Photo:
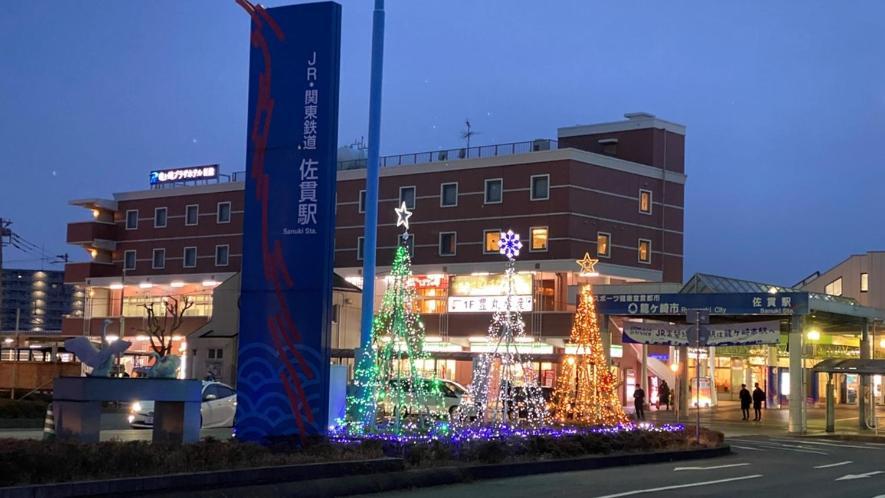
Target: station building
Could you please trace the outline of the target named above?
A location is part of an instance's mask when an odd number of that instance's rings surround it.
[[[557,362],[566,349],[579,284],[680,283],[683,277],[684,167],[685,127],[645,113],[633,113],[616,122],[559,128],[557,138],[382,157],[380,185],[376,303],[380,303],[397,239],[394,208],[404,201],[412,211],[410,243],[420,311],[433,359],[422,366],[429,372],[465,383],[471,378],[471,357],[488,347],[483,341],[495,306],[505,293],[502,285],[506,262],[497,252],[498,233],[509,228],[521,234],[526,245],[517,264],[519,298],[531,340],[519,346],[537,359],[542,384],[553,386]],[[117,193],[109,197],[71,201],[90,212],[90,220],[68,224],[67,241],[85,249],[91,260],[66,265],[65,281],[84,286],[86,297],[83,316],[65,318],[61,335],[99,336],[104,325],[109,335],[134,341],[129,360],[133,366],[145,362],[150,343],[144,332],[145,306],[163,307],[173,297],[187,296],[190,305],[179,328],[173,332],[174,349],[188,356],[188,376],[201,377],[210,369],[230,382],[235,371],[236,302],[235,279],[241,266],[244,172],[159,182],[146,189]],[[365,208],[365,160],[358,155],[339,156],[336,210],[335,269],[337,279],[332,342],[335,361],[349,363],[359,337],[359,296],[354,294],[361,286],[363,215]],[[632,348],[622,348],[616,337],[610,351],[619,378],[639,369],[640,360]],[[593,276],[581,275],[576,261],[587,253],[599,261]]]

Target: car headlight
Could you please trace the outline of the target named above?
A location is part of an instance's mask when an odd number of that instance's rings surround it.
[[[142,405],[140,404],[141,403],[137,401],[131,404],[131,411],[136,412],[141,412],[142,408]]]

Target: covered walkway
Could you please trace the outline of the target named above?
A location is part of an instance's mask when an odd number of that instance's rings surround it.
[[[703,310],[709,313],[711,326],[722,326],[753,322],[779,323],[780,334],[774,337],[748,334],[718,343],[718,347],[751,346],[768,353],[763,356],[767,379],[771,379],[768,395],[770,408],[786,406],[786,428],[791,433],[804,433],[808,431],[809,410],[815,413],[816,408],[809,408],[809,395],[816,390],[817,381],[812,375],[815,358],[837,359],[831,357],[864,359],[885,358],[885,340],[880,345],[875,335],[885,318],[885,311],[862,306],[852,299],[808,292],[781,286],[704,274],[695,274],[680,290],[666,289],[665,284],[594,285],[601,325],[608,327],[614,318],[623,323],[659,324],[663,328],[687,330],[691,324],[686,321],[686,313],[691,310]],[[871,395],[871,384],[867,376],[861,376],[856,395],[857,406],[852,417],[836,417],[852,423],[859,429],[867,429],[863,415],[869,412],[868,405]],[[645,343],[668,344],[678,349],[680,358],[688,358],[688,343],[683,339],[657,339]],[[677,395],[682,413],[688,413],[688,385],[681,381]],[[671,357],[670,361],[682,379],[689,379],[688,361],[675,362]],[[779,354],[784,356],[782,367]]]

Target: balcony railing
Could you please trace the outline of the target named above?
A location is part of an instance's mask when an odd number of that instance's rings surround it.
[[[549,139],[537,139],[531,141],[479,146],[414,153],[386,156],[380,157],[380,164],[382,168],[441,162],[450,162],[458,160],[504,156],[557,149],[557,141]],[[346,170],[363,169],[367,167],[365,158],[338,162],[338,170]]]
[[[420,164],[450,162],[459,160],[505,156],[534,152],[553,150],[558,148],[557,140],[547,139],[536,139],[530,141],[478,146],[385,156],[380,157],[380,166],[384,168],[415,165]],[[230,174],[221,174],[215,179],[186,180],[177,182],[156,185],[152,188],[174,188],[186,186],[239,182],[244,182],[246,178],[246,171],[237,171]],[[368,166],[366,157],[352,160],[342,160],[337,163],[337,170],[349,170],[364,169]]]

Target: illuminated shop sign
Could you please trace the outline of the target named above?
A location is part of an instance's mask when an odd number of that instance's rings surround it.
[[[448,312],[490,312],[507,309],[506,304],[507,296],[480,296],[472,297],[450,296],[448,299]],[[514,311],[527,312],[532,312],[532,296],[528,295],[517,295],[511,297],[510,309]]]
[[[507,309],[508,280],[506,275],[464,275],[466,276],[452,276],[449,290],[448,307],[448,312],[490,312]],[[532,312],[532,274],[515,274],[512,281],[512,292],[510,306],[513,311]]]
[[[498,275],[462,275],[452,277],[450,295],[455,296],[503,296],[507,294],[508,282],[506,274]],[[515,274],[513,277],[513,294],[520,295],[532,295],[532,274]]]
[[[150,184],[153,185],[190,180],[217,179],[218,175],[218,165],[206,165],[199,166],[150,171]]]

